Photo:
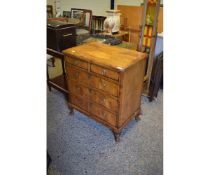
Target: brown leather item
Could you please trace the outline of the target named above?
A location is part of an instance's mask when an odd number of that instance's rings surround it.
[[[119,141],[119,136],[121,131],[132,118],[138,118],[141,110],[140,106],[143,80],[145,69],[147,54],[138,52],[136,51],[107,45],[97,42],[92,42],[64,50],[66,74],[69,94],[69,106],[72,112],[74,108],[110,128],[113,130],[116,141]]]

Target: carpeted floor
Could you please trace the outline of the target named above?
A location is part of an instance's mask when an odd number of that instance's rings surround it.
[[[64,95],[52,88],[52,92],[47,92],[47,144],[48,151],[52,159],[48,172],[49,175],[163,175],[163,93],[160,89],[157,100],[150,103],[146,97],[143,97],[142,104],[143,113],[141,121],[137,122],[133,119],[126,127],[123,131],[121,137],[121,141],[118,143],[115,142],[112,132],[107,128],[91,119],[79,112],[75,112],[74,116],[70,116],[68,107]]]

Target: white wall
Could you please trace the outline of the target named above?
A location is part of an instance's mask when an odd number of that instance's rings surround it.
[[[125,5],[136,6],[140,6],[140,4],[144,1],[142,0],[115,0],[115,7],[116,9],[117,5]]]
[[[93,11],[93,15],[97,15],[106,16],[106,12],[105,11],[110,9],[110,0],[60,0],[61,2],[61,11],[70,11],[71,8],[79,8],[90,9]],[[117,5],[127,5],[138,6],[145,0],[115,0],[115,9],[117,9]],[[55,6],[54,8],[55,3],[53,2],[56,0],[47,0],[47,4],[49,5],[53,5],[53,10],[55,10]],[[163,1],[164,0],[161,0],[161,4]]]
[[[61,0],[61,10],[64,11],[70,11],[71,8],[78,8],[91,9],[93,11],[93,15],[99,15],[106,16],[106,12],[105,11],[110,9],[110,0]]]
[[[137,6],[141,5],[144,1],[145,0],[115,0],[115,8],[117,8],[117,5],[124,5]],[[161,4],[163,4],[163,0],[160,0]]]
[[[47,5],[54,5],[54,0],[47,0]]]

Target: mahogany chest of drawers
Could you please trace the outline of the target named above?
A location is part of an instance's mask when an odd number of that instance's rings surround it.
[[[55,50],[59,52],[70,47],[76,46],[76,26],[72,24],[69,24],[65,22],[59,21],[48,21],[47,24],[47,48],[49,48]]]
[[[63,51],[65,58],[65,65],[69,95],[69,104],[70,110],[76,109],[99,122],[112,129],[116,140],[119,141],[119,137],[122,129],[132,118],[138,119],[141,109],[140,107],[143,78],[145,70],[145,66],[147,55],[136,51],[107,45],[97,42],[89,43],[67,49]]]

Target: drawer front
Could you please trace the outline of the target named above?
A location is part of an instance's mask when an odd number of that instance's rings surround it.
[[[95,102],[100,104],[112,111],[117,112],[118,110],[118,102],[117,100],[106,95],[90,89],[89,91],[90,99]]]
[[[75,46],[76,46],[76,27],[72,26],[71,27],[67,27],[60,30],[57,30],[57,42],[58,42],[60,47],[60,51],[61,51],[68,48]]]
[[[69,85],[70,89],[70,92],[78,96],[85,97],[83,98],[88,98],[89,94],[89,89],[76,83],[72,81],[71,80]]]
[[[68,79],[70,79],[70,81],[73,80],[77,82],[78,82],[88,85],[89,83],[89,74],[87,72],[80,70],[76,69],[72,66],[66,66]]]
[[[98,77],[92,76],[90,78],[90,86],[91,86],[98,89],[102,90],[109,93],[110,94],[116,96],[118,96],[118,90],[119,88],[117,84],[110,82]]]
[[[71,103],[76,106],[86,111],[88,111],[88,102],[84,100],[83,99],[83,98],[78,97],[72,94],[71,95]]]
[[[73,65],[87,70],[88,68],[88,63],[84,61],[78,59],[70,58],[72,57],[67,57],[66,60],[67,62]]]
[[[109,112],[105,110],[99,105],[91,103],[90,102],[90,107],[89,105],[90,109],[89,112],[94,115],[95,115],[99,118],[105,121],[113,126],[117,125],[116,124],[116,116]]]
[[[118,73],[113,71],[99,66],[92,64],[91,65],[91,70],[90,68],[91,72],[93,72],[104,76],[118,81],[119,79],[119,74]]]

